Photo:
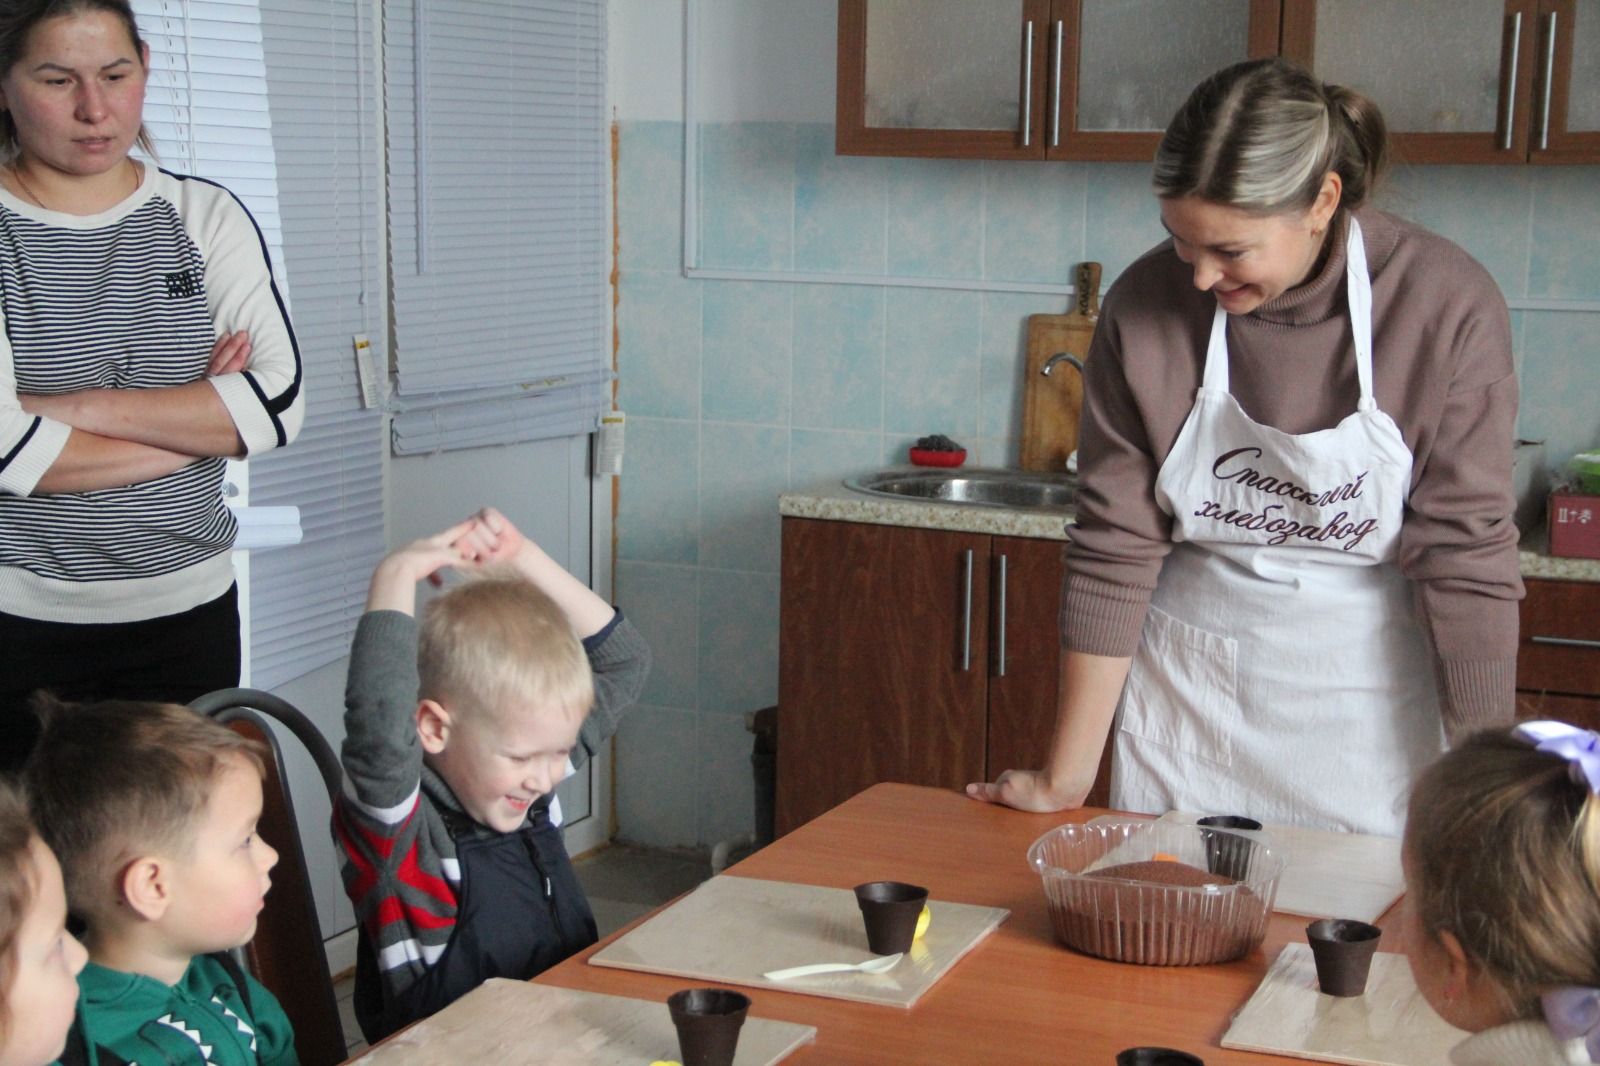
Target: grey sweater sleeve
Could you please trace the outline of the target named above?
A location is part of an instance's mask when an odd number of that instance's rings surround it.
[[[619,611],[606,627],[583,642],[594,675],[595,697],[593,708],[581,727],[578,744],[570,755],[574,767],[580,767],[601,750],[602,745],[616,733],[624,713],[638,700],[650,667],[651,655],[649,647],[633,625]]]
[[[361,616],[353,643],[346,691],[345,738],[341,747],[341,761],[356,800],[367,808],[389,809],[408,799],[420,784],[423,756],[414,721],[419,686],[416,661],[417,625],[415,618],[398,611],[372,611]]]

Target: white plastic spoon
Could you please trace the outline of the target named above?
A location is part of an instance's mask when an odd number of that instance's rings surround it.
[[[774,981],[783,981],[808,976],[831,973],[855,972],[876,974],[886,972],[895,966],[903,957],[903,952],[890,955],[878,957],[856,964],[830,963],[805,965],[766,972],[762,976],[766,979]]]

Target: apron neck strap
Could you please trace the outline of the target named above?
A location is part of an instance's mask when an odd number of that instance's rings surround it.
[[[1348,216],[1346,267],[1347,297],[1355,349],[1360,396],[1358,409],[1364,412],[1376,410],[1373,388],[1372,293],[1366,255],[1360,226],[1353,213]],[[1208,345],[1202,385],[1204,389],[1227,393],[1230,386],[1228,350],[1226,336],[1228,315],[1219,304],[1215,309]]]
[[[1346,264],[1347,292],[1353,338],[1355,347],[1360,394],[1359,409],[1364,412],[1377,409],[1373,391],[1372,292],[1365,249],[1360,225],[1352,212],[1348,217],[1348,230]]]

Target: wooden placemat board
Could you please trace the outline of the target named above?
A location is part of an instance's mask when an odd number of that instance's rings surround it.
[[[1333,917],[1374,922],[1404,894],[1400,839],[1287,826],[1265,825],[1263,831],[1289,860],[1279,884],[1274,911],[1316,918]],[[1201,815],[1184,812],[1170,812],[1159,820],[1193,824]]]
[[[1376,952],[1365,993],[1359,997],[1331,997],[1319,992],[1310,946],[1292,942],[1284,947],[1253,995],[1236,1017],[1220,1043],[1223,1047],[1359,1066],[1449,1066],[1449,1050],[1470,1035],[1449,1025],[1430,1008],[1417,989],[1405,956],[1389,952]]]
[[[856,898],[851,890],[723,875],[710,880],[590,957],[590,964],[673,975],[704,982],[740,984],[897,1007],[907,1009],[1010,914],[1008,910],[932,900],[930,928],[896,967],[884,974],[843,973],[772,982],[761,976],[764,972],[801,965],[829,962],[858,963],[872,958]]]
[[[680,1055],[676,1032],[664,1003],[502,979],[491,979],[441,1012],[405,1030],[354,1061],[365,1066],[437,1066],[441,1064],[493,1063],[497,1066],[646,1066],[655,1060],[678,1060]],[[815,1027],[747,1016],[739,1037],[734,1066],[772,1066],[815,1038]]]
[[[1399,840],[1385,837],[1266,824],[1262,832],[1288,858],[1273,907],[1275,912],[1318,918],[1335,917],[1374,922],[1405,893]],[[1192,825],[1202,816],[1191,812],[1169,812],[1156,820]],[[1089,824],[1148,819],[1146,815],[1102,815],[1090,820]],[[1115,850],[1095,865],[1104,866],[1138,857],[1134,855],[1119,856]]]
[[[1075,310],[1068,314],[1035,314],[1029,316],[1024,367],[1024,407],[1019,466],[1024,470],[1064,472],[1069,454],[1077,447],[1083,395],[1083,378],[1078,370],[1064,361],[1055,365],[1048,376],[1041,373],[1046,362],[1053,356],[1064,351],[1084,361],[1097,320],[1100,267],[1098,263],[1082,263],[1079,267],[1075,284],[1077,292]]]

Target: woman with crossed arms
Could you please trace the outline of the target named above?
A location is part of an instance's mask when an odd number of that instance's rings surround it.
[[[0,769],[18,766],[37,734],[28,703],[37,689],[70,699],[133,698],[181,702],[239,682],[239,621],[230,552],[237,526],[220,493],[226,459],[285,445],[299,432],[304,404],[299,353],[258,229],[240,202],[217,184],[164,171],[128,157],[136,140],[150,148],[141,121],[149,54],[127,0],[0,0],[0,375]]]

